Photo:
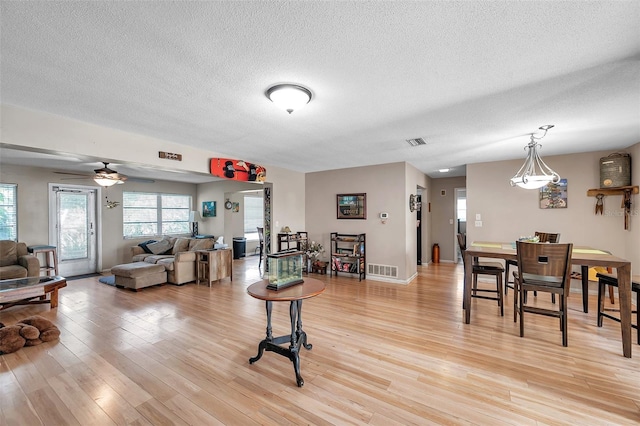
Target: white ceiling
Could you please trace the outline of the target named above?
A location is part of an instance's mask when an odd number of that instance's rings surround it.
[[[1,101],[5,103],[66,116],[92,123],[211,150],[226,156],[306,172],[401,161],[407,161],[431,177],[441,177],[438,168],[453,167],[449,176],[464,175],[466,163],[523,158],[529,134],[545,123],[555,125],[543,141],[542,156],[601,150],[619,150],[640,142],[640,2],[635,1],[353,1],[292,1],[52,2],[1,1]],[[269,86],[284,82],[302,84],[314,92],[312,102],[290,115],[274,106],[263,94]],[[423,137],[428,145],[411,148],[404,139]],[[3,149],[3,163],[16,156]],[[117,171],[135,176],[137,167],[131,165],[132,171]]]

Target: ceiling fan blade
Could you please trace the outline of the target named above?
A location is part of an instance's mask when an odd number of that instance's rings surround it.
[[[53,173],[66,175],[81,176],[88,178],[90,178],[93,176],[83,173],[64,172],[60,171],[54,171]]]

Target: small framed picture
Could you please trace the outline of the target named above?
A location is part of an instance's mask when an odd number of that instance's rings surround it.
[[[206,201],[202,203],[202,216],[205,217],[216,217],[216,201]]]
[[[366,193],[358,193],[356,194],[337,194],[337,219],[366,219]]]
[[[567,194],[567,179],[561,179],[557,184],[550,183],[540,188],[540,209],[550,209],[567,208],[568,197]]]

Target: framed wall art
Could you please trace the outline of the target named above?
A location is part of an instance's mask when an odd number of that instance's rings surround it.
[[[540,188],[540,209],[548,209],[567,208],[567,203],[568,199],[567,194],[567,179],[561,179],[557,184],[550,183]]]
[[[366,193],[356,193],[354,194],[337,194],[337,219],[366,219]]]
[[[216,217],[216,201],[206,201],[202,203],[202,216],[205,217]]]

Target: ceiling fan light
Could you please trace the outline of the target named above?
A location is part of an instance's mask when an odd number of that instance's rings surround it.
[[[105,187],[109,187],[119,183],[119,181],[114,179],[110,179],[106,177],[102,176],[96,176],[95,175],[94,180],[98,185]]]
[[[290,84],[279,84],[269,88],[266,93],[267,98],[271,100],[277,106],[285,110],[290,114],[295,110],[299,109],[309,103],[312,97],[310,90],[302,86]]]

